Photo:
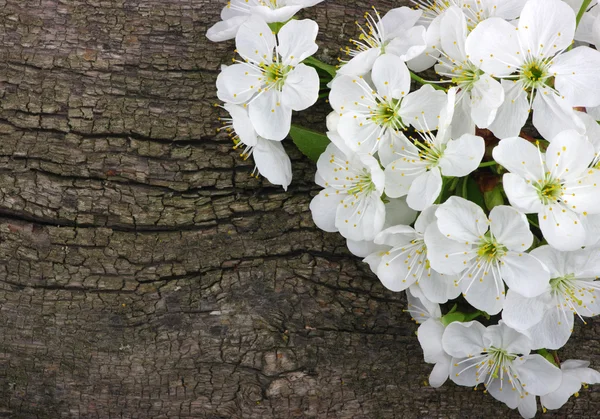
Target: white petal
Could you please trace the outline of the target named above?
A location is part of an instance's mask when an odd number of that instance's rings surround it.
[[[407,95],[402,101],[399,113],[405,123],[409,124],[419,130],[423,131],[436,130],[438,122],[442,109],[446,106],[447,102],[446,94],[442,91],[436,90],[429,85],[424,85],[419,89]]]
[[[434,270],[449,275],[459,274],[467,267],[467,263],[476,256],[472,251],[472,246],[467,244],[449,239],[440,232],[436,224],[432,224],[427,229],[424,237],[428,252],[428,257]]]
[[[556,350],[562,348],[567,342],[571,335],[574,322],[574,315],[566,308],[564,313],[561,308],[553,307],[545,313],[541,321],[528,330],[528,332],[533,342],[533,349],[543,348]]]
[[[460,197],[452,196],[443,204],[438,209],[436,213],[438,220],[438,226],[441,233],[453,240],[472,243],[476,242],[488,231],[488,220],[482,209],[476,204]]]
[[[333,80],[329,97],[330,104],[334,110],[340,114],[355,110],[362,110],[365,108],[360,104],[365,100],[360,98],[365,95],[367,102],[374,100],[370,92],[373,90],[362,78],[346,76],[342,75],[337,77]]]
[[[583,112],[575,111],[576,116],[580,118],[584,124],[587,138],[592,144],[596,152],[600,154],[600,125],[592,115],[588,113]]]
[[[372,69],[376,59],[380,56],[380,50],[377,48],[371,48],[367,50],[362,52],[355,56],[349,61],[339,68],[338,72],[339,74],[353,76],[358,76],[363,75],[367,73]]]
[[[429,382],[430,386],[434,388],[438,388],[442,386],[447,380],[449,375],[451,359],[449,356],[446,360],[437,362],[431,372],[429,378]]]
[[[514,81],[502,80],[501,85],[504,91],[505,99],[502,104],[498,109],[494,121],[488,126],[489,130],[493,132],[495,136],[501,139],[518,136],[522,128],[525,124],[529,116],[530,105],[525,92],[524,92],[522,83]]]
[[[398,7],[391,10],[385,14],[381,20],[381,23],[383,27],[386,39],[390,39],[401,36],[404,36],[405,31],[411,28],[415,25],[422,14],[422,10],[415,10],[408,7]]]
[[[518,39],[518,32],[515,27],[503,19],[492,17],[480,23],[469,35],[466,42],[466,51],[471,61],[493,77],[506,76],[514,72],[519,68],[523,58],[517,53],[521,51]]]
[[[399,158],[397,152],[400,152],[403,146],[407,143],[413,145],[410,142],[401,131],[387,130],[379,142],[378,156],[382,165],[385,167],[390,166],[388,165]]]
[[[494,11],[494,15],[509,20],[515,19],[519,17],[527,0],[494,0],[492,1],[488,1],[490,8]]]
[[[540,89],[536,94],[532,107],[533,111],[533,125],[540,133],[544,138],[551,139],[564,130],[575,130],[581,133],[585,133],[585,125],[577,116],[567,100],[558,96],[547,89]]]
[[[498,314],[502,309],[505,297],[504,294],[504,287],[501,279],[494,276],[494,272],[490,268],[490,272],[486,272],[482,270],[477,271],[470,277],[463,274],[465,277],[460,284],[461,290],[466,300],[474,307],[491,315]]]
[[[206,34],[207,38],[213,42],[219,42],[229,40],[235,38],[236,35],[240,26],[244,24],[247,20],[249,16],[247,15],[243,15],[241,16],[237,16],[218,22],[208,29]]]
[[[584,260],[581,256],[582,250],[571,252],[562,252],[548,245],[543,245],[531,251],[531,255],[535,257],[542,262],[550,273],[552,278],[556,278],[566,276],[570,274],[574,274],[580,271],[583,264],[585,264]]]
[[[226,103],[222,106],[230,113],[232,120],[233,128],[240,141],[246,145],[251,146],[256,145],[258,140],[252,123],[248,115],[248,110],[242,106]]]
[[[600,212],[600,197],[598,185],[600,185],[600,170],[596,169],[589,169],[583,176],[576,180],[568,180],[564,185],[564,193],[563,200],[568,207],[580,214],[586,212],[592,214],[596,214]]]
[[[421,324],[430,319],[434,319],[439,320],[441,316],[441,310],[439,304],[436,304],[426,299],[418,287],[412,287],[406,291],[408,305],[407,306],[407,310],[410,314],[412,318],[417,324]]]
[[[521,400],[519,395],[517,391],[513,391],[510,383],[506,382],[502,382],[498,379],[494,379],[486,388],[490,395],[497,400],[502,402],[507,405],[510,409],[514,409],[518,407],[519,401]],[[501,388],[501,383],[502,385],[502,391]]]
[[[485,143],[482,137],[476,136],[469,134],[465,134],[458,139],[449,141],[443,155],[439,160],[440,167],[444,176],[461,177],[468,175],[477,169],[482,159],[485,152]]]
[[[524,53],[530,51],[531,56],[540,57],[546,57],[551,56],[567,48],[571,43],[575,34],[575,13],[569,6],[562,1],[558,0],[530,0],[525,5],[519,19],[518,33]]]
[[[407,198],[408,206],[415,210],[421,211],[427,208],[433,204],[441,192],[443,184],[442,177],[438,168],[432,168],[432,169],[421,175],[415,178],[410,187]]]
[[[366,115],[354,112],[343,113],[338,126],[338,132],[348,146],[355,151],[366,154],[373,154],[377,151],[382,138],[382,131],[381,127],[371,122]]]
[[[255,63],[271,63],[273,59],[273,53],[276,43],[275,35],[264,20],[258,17],[254,16],[250,18],[240,27],[236,36],[236,49],[240,56]]]
[[[558,389],[540,398],[541,404],[546,408],[552,410],[560,409],[563,405],[567,403],[570,397],[581,389],[582,382],[578,378],[563,373],[561,383]]]
[[[418,239],[418,235],[413,228],[407,225],[395,225],[380,232],[376,237],[374,241],[376,244],[383,245],[387,245],[396,248],[403,247],[409,245],[413,240]]]
[[[292,109],[282,104],[282,92],[272,89],[261,94],[253,100],[249,107],[249,115],[258,134],[263,137],[275,141],[281,141],[288,135],[291,125],[291,119]]]
[[[347,156],[351,155],[355,154],[354,153],[351,148],[347,145],[345,141],[337,132],[333,132],[329,131],[327,134],[328,139],[339,149],[342,154]]]
[[[346,243],[349,251],[355,256],[365,258],[374,253],[381,252],[386,252],[389,250],[389,246],[375,244],[373,241],[359,241],[347,240]]]
[[[407,30],[403,36],[392,39],[387,45],[385,49],[387,53],[397,56],[404,61],[408,61],[418,56],[425,51],[427,47],[426,34],[426,29],[420,25]]]
[[[263,19],[268,23],[285,22],[292,18],[297,12],[303,8],[303,6],[297,5],[292,5],[281,7],[274,9],[262,5],[258,6],[251,7],[251,14],[259,16]]]
[[[518,330],[526,330],[530,328],[541,321],[547,309],[551,308],[551,294],[547,292],[537,297],[531,298],[527,298],[522,296],[510,288],[507,293],[502,314],[502,320],[509,326]]]
[[[471,115],[472,113],[470,100],[468,100],[468,96],[466,96],[456,104],[451,125],[451,138],[458,138],[464,134],[475,134],[476,130],[476,126]]]
[[[478,370],[476,364],[480,363],[479,359],[471,359],[467,358],[463,359],[457,358],[452,358],[449,376],[452,381],[457,384],[463,386],[473,387],[484,381],[487,375],[476,375]]]
[[[442,304],[450,300],[457,298],[460,294],[460,287],[456,285],[456,276],[440,274],[431,268],[428,273],[420,279],[418,284],[426,298],[433,302]]]
[[[540,213],[538,218],[540,227],[545,238],[549,244],[557,249],[565,251],[577,250],[584,245],[586,238],[586,232],[578,214],[570,210],[557,205],[549,205],[544,207],[544,210]]]
[[[396,55],[386,54],[379,57],[374,64],[372,74],[372,78],[377,90],[378,94],[384,98],[389,98],[400,99],[409,93],[411,81],[409,71],[404,62]]]
[[[600,66],[600,52],[589,47],[581,46],[558,56],[554,60],[554,64],[550,67],[549,71],[556,74],[555,83],[555,88],[574,106],[596,106],[600,105],[600,72],[597,71]]]
[[[435,363],[447,357],[447,356],[442,345],[442,337],[444,333],[445,327],[440,321],[434,319],[430,319],[419,326],[417,336],[424,354],[424,360],[428,363]]]
[[[545,170],[543,162],[543,158],[540,151],[536,146],[524,139],[519,137],[513,137],[504,139],[500,141],[499,145],[494,148],[493,153],[494,160],[503,166],[511,172],[531,181],[537,181],[544,178]]]
[[[419,216],[416,220],[415,225],[415,230],[420,233],[424,234],[428,226],[437,222],[437,219],[435,215],[436,211],[439,206],[437,205],[433,205],[424,210]]]
[[[385,191],[387,195],[393,198],[397,198],[407,195],[414,180],[426,172],[426,166],[417,160],[410,160],[407,158],[401,158],[387,165],[385,172]],[[413,145],[408,143],[404,145],[410,154],[418,153],[418,149]]]
[[[278,52],[282,59],[284,65],[296,66],[305,59],[314,54],[318,50],[318,46],[315,42],[319,30],[317,23],[308,19],[303,20],[291,20],[282,27],[277,36],[279,43],[278,48]]]
[[[565,374],[568,375],[573,376],[578,379],[583,383],[588,384],[596,384],[600,383],[600,373],[597,371],[590,368],[581,368],[571,371],[565,371]],[[560,365],[564,368],[564,362]],[[582,362],[585,364],[586,362]]]
[[[336,214],[336,225],[341,235],[348,239],[355,240],[373,240],[378,233],[382,230],[385,219],[385,205],[381,200],[379,194],[372,193],[367,196],[360,197],[348,196],[344,199],[343,203],[339,205]]]
[[[479,79],[474,85],[470,93],[471,99],[471,116],[476,125],[480,128],[488,128],[496,118],[499,107],[503,104],[505,96],[504,89],[500,83],[487,74],[482,74]]]
[[[594,146],[587,140],[586,136],[580,134],[576,131],[571,130],[567,130],[560,133],[552,139],[546,153],[546,163],[554,178],[565,179],[576,179],[585,172],[594,158]]]
[[[525,396],[524,398],[519,400],[518,411],[524,419],[530,419],[534,418],[537,413],[537,409],[536,396],[530,394]]]
[[[262,87],[262,83],[259,79],[262,77],[262,73],[243,64],[235,64],[225,68],[217,77],[217,95],[220,101],[238,104],[242,104],[250,100],[258,90]]]
[[[530,353],[532,343],[527,335],[506,325],[502,320],[497,325],[493,325],[488,327],[484,336],[484,342],[487,348],[488,347],[504,348],[508,353],[522,354],[526,355]]]
[[[440,39],[443,51],[452,59],[461,62],[466,60],[466,56],[465,45],[468,33],[466,17],[459,7],[455,6],[451,6],[442,15]]]
[[[415,220],[418,214],[415,210],[411,209],[407,204],[405,198],[399,198],[397,199],[391,199],[385,204],[386,208],[386,213],[385,228],[398,225],[409,225],[416,221]]]
[[[526,384],[526,390],[533,395],[544,395],[556,390],[560,385],[562,375],[560,370],[539,354],[527,355],[525,362],[517,367],[517,373],[522,384]]]
[[[319,77],[316,70],[303,64],[300,64],[288,74],[284,85],[282,89],[282,100],[284,105],[296,111],[302,111],[313,105],[318,100],[319,86]]]
[[[258,143],[254,149],[252,155],[260,174],[266,178],[271,183],[275,185],[281,185],[286,191],[292,179],[292,171],[291,162],[281,143],[276,141],[271,141],[260,138]]]
[[[337,232],[338,230],[335,224],[335,220],[337,208],[339,201],[339,195],[336,195],[336,191],[330,187],[321,191],[318,195],[314,197],[310,204],[310,209],[314,223],[322,230],[329,232]]]
[[[506,173],[503,177],[503,181],[504,189],[511,205],[517,209],[525,213],[540,213],[544,208],[535,188],[523,178],[513,173]]]
[[[413,284],[418,279],[411,269],[411,260],[407,256],[417,257],[414,253],[411,255],[405,252],[402,256],[398,255],[401,253],[400,249],[394,249],[384,256],[383,256],[376,273],[383,285],[388,289],[395,292],[403,291]]]
[[[533,256],[526,253],[508,252],[502,259],[501,273],[505,282],[510,288],[525,297],[529,298],[538,296],[546,292],[550,279],[550,275],[541,262]]]
[[[508,206],[503,205],[494,207],[490,213],[491,231],[499,243],[501,243],[510,250],[519,251],[526,251],[533,244],[533,235],[530,230],[528,221],[524,214]]]
[[[465,358],[480,354],[483,350],[484,346],[483,337],[486,329],[481,323],[474,321],[465,323],[455,322],[449,324],[445,330],[442,339],[442,344],[445,352],[455,358]]]

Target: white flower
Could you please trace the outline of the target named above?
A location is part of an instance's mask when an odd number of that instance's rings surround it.
[[[576,250],[586,243],[585,219],[587,215],[600,213],[600,171],[588,167],[595,157],[594,147],[586,138],[573,131],[563,131],[552,140],[545,154],[528,141],[518,137],[504,139],[493,151],[494,159],[511,172],[504,175],[503,182],[505,191],[512,206],[526,213],[537,213],[540,227],[545,238],[550,245],[560,250]]]
[[[454,7],[459,9],[466,15],[470,30],[480,22],[491,17],[497,17],[509,20],[517,18],[520,14],[527,0],[411,0],[423,13],[419,23],[426,25],[445,13],[449,9]]]
[[[279,44],[268,25],[260,18],[253,16],[239,29],[236,39],[237,52],[246,61],[226,67],[217,78],[218,99],[228,103],[241,104],[247,103],[250,117],[258,134],[267,139],[280,141],[286,137],[290,129],[292,110],[298,111],[306,109],[315,103],[318,97],[319,85],[319,78],[316,70],[300,63],[318,50],[315,40],[318,30],[317,24],[311,20],[291,21],[280,30],[277,36]]]
[[[443,385],[448,378],[452,359],[444,350],[442,344],[442,338],[445,328],[441,318],[441,311],[439,305],[428,301],[420,292],[418,289],[407,290],[408,309],[407,310],[411,315],[413,320],[420,325],[417,332],[418,339],[423,351],[425,363],[435,364],[429,378],[429,383],[432,387],[437,388]]]
[[[504,321],[510,326],[519,330],[527,331],[533,341],[533,348],[559,349],[566,344],[572,332],[575,314],[581,318],[594,316],[600,314],[600,282],[595,281],[600,275],[600,249],[588,249],[569,252],[561,252],[549,246],[543,246],[533,250],[531,254],[543,263],[550,272],[551,281],[542,294],[533,298],[524,297],[514,290],[509,290],[506,299],[502,316]]]
[[[477,169],[483,157],[485,150],[485,144],[483,138],[469,134],[465,134],[456,140],[451,139],[450,132],[450,123],[453,117],[456,88],[449,90],[447,106],[440,119],[440,125],[435,137],[429,132],[420,133],[420,140],[415,139],[413,144],[403,134],[399,135],[400,141],[392,145],[396,160],[386,165],[386,194],[391,197],[399,197],[408,195],[407,201],[410,207],[416,210],[423,210],[433,204],[441,191],[443,182],[441,176],[463,177]]]
[[[253,14],[262,17],[268,23],[281,22],[285,22],[292,18],[299,10],[307,7],[314,6],[324,0],[230,0],[221,13],[221,21],[212,26],[207,32],[207,38],[214,42],[218,42],[233,39],[236,35],[239,29]]]
[[[465,51],[465,44],[468,34],[467,19],[459,7],[452,6],[444,14],[441,21],[441,43],[442,51],[439,63],[435,68],[437,74],[447,78],[459,87],[456,103],[458,108],[453,119],[453,134],[458,135],[465,133],[474,133],[475,129],[473,123],[480,128],[487,128],[495,120],[498,109],[504,101],[504,91],[500,83],[479,69],[479,67],[470,61]]]
[[[432,206],[422,212],[416,221],[414,229],[406,225],[397,225],[382,231],[375,239],[375,244],[386,245],[391,248],[383,255],[376,271],[377,275],[385,287],[396,292],[405,290],[415,284],[420,288],[427,299],[436,303],[444,303],[459,296],[460,290],[455,284],[457,278],[437,273],[431,267],[427,253],[427,248],[424,242],[424,234],[429,225],[436,222],[435,213],[437,206]]]
[[[600,373],[593,369],[588,368],[590,363],[586,361],[576,360],[568,360],[561,363],[560,368],[561,368],[562,376],[560,387],[556,390],[546,395],[540,397],[541,405],[546,409],[554,410],[562,407],[572,395],[578,397],[582,384],[596,384],[600,383]]]
[[[375,154],[380,148],[387,147],[400,135],[400,131],[412,126],[419,130],[434,129],[437,125],[440,112],[446,101],[446,94],[427,85],[410,94],[410,73],[400,58],[392,55],[385,55],[378,58],[373,67],[372,78],[374,88],[361,77],[340,76],[333,82],[329,98],[332,107],[340,116],[337,131],[351,149],[362,153]]]
[[[561,385],[561,371],[539,354],[530,355],[531,341],[527,336],[507,326],[501,321],[498,325],[486,327],[477,322],[460,323],[455,321],[447,326],[442,339],[444,350],[453,357],[450,378],[457,384],[464,386],[476,386],[483,383],[492,396],[512,409],[517,408],[522,400],[531,395],[545,395],[554,391]]]
[[[357,23],[361,33],[358,40],[350,39],[355,49],[348,47],[342,50],[350,59],[346,61],[339,60],[343,63],[338,72],[343,75],[358,76],[366,74],[372,69],[375,62],[378,57],[385,54],[391,54],[398,57],[403,61],[407,61],[421,54],[426,49],[425,30],[423,26],[414,26],[421,15],[420,11],[413,10],[407,7],[401,7],[390,10],[383,18],[374,8],[375,18],[369,12],[365,13],[366,29]]]
[[[521,294],[533,297],[542,294],[550,278],[549,273],[535,257],[524,252],[531,246],[533,239],[526,217],[521,213],[508,206],[497,206],[493,208],[488,219],[481,208],[476,204],[454,195],[438,208],[436,215],[438,222],[427,229],[425,239],[432,268],[441,273],[459,275],[458,283],[465,298],[472,306],[491,314],[497,314],[502,308],[505,295],[504,283]]]
[[[580,47],[564,52],[572,43],[575,32],[575,12],[561,0],[529,0],[523,9],[517,27],[500,18],[491,18],[479,24],[470,34],[466,43],[466,51],[470,59],[493,77],[505,78],[512,81],[505,83],[505,101],[490,129],[497,137],[502,138],[518,135],[530,108],[534,109],[533,124],[545,138],[552,137],[562,130],[576,129],[583,134],[583,126],[573,113],[572,106],[600,106],[600,53],[588,47]]]
[[[324,231],[331,232],[339,231],[341,235],[348,239],[356,241],[373,240],[384,226],[386,208],[381,198],[383,193],[384,181],[384,174],[375,158],[368,156],[360,156],[354,153],[347,155],[332,143],[320,157],[317,163],[316,183],[325,188],[311,202],[310,207],[315,224]]]
[[[248,111],[242,106],[227,103],[222,106],[227,110],[232,118],[222,118],[224,125],[224,129],[229,132],[235,144],[234,148],[241,148],[241,157],[247,159],[252,156],[256,165],[254,172],[257,171],[274,185],[281,185],[286,191],[292,179],[291,161],[280,142],[267,140],[257,135],[250,119],[248,115]]]
[[[417,212],[408,207],[404,198],[398,199],[389,199],[385,204],[385,220],[383,228],[388,228],[395,225],[408,225],[413,223],[417,217]],[[370,264],[379,255],[383,256],[390,248],[389,246],[377,244],[372,240],[368,241],[361,241],[347,240],[347,246],[351,253],[359,257],[368,258],[363,261]]]

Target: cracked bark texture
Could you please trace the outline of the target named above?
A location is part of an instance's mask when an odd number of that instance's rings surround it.
[[[432,367],[425,364],[402,296],[386,291],[360,261],[349,254],[340,236],[321,232],[312,224],[308,203],[318,189],[313,183],[314,165],[287,144],[294,166],[294,180],[288,192],[248,176],[254,166],[240,159],[225,136],[214,134],[220,110],[212,107],[216,100],[214,84],[221,64],[233,57],[233,43],[212,44],[203,37],[208,27],[217,20],[224,1],[202,0],[0,0],[0,416],[14,418],[388,418],[454,418],[516,415],[486,394],[448,384],[438,391],[423,385]],[[319,58],[333,63],[338,50],[356,32],[353,23],[371,3],[355,0],[329,1],[303,13],[321,25]],[[589,359],[600,368],[600,322],[578,328],[563,356]],[[593,387],[552,417],[598,417],[600,393]],[[301,117],[304,124],[323,126],[325,103]],[[382,11],[408,2],[376,1]]]

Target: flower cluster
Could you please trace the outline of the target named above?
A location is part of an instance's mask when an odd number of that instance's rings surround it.
[[[223,69],[217,80],[217,94],[229,116],[224,125],[245,157],[253,155],[257,171],[272,183],[287,188],[292,178],[290,161],[280,142],[290,134],[292,112],[307,109],[325,95],[330,100],[326,135],[306,130],[292,138],[305,155],[318,156],[315,181],[322,189],[309,205],[315,224],[323,231],[342,234],[351,252],[365,260],[387,290],[407,293],[408,311],[419,325],[418,336],[427,363],[435,364],[428,383],[437,388],[449,379],[458,385],[485,388],[486,392],[526,418],[535,417],[539,402],[543,409],[558,409],[585,384],[600,383],[600,374],[580,360],[561,361],[556,351],[568,343],[577,318],[583,321],[600,313],[600,143],[600,6],[593,0],[414,0],[415,8],[398,7],[382,15],[375,9],[364,14],[357,38],[350,40],[335,68],[315,59],[317,23],[291,17],[301,9],[321,2],[312,0],[230,1],[223,11],[223,20],[209,30],[208,37],[216,41],[234,38],[240,59]]]

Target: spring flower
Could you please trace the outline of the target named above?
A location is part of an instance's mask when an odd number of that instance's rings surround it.
[[[497,314],[502,308],[505,295],[504,283],[522,295],[534,297],[543,293],[550,278],[549,274],[538,259],[524,252],[532,245],[533,237],[526,218],[523,214],[508,206],[497,206],[493,208],[488,219],[481,208],[476,204],[459,197],[453,196],[440,206],[436,213],[437,223],[426,230],[425,239],[431,264],[436,271],[446,274],[457,274],[459,278],[457,283],[466,299],[473,307],[491,314]]]
[[[365,12],[366,28],[357,23],[361,33],[357,40],[351,39],[354,49],[349,47],[341,50],[349,57],[348,61],[340,60],[343,64],[339,70],[340,74],[352,76],[364,75],[370,71],[378,57],[385,54],[391,54],[397,56],[403,61],[407,61],[421,54],[426,48],[425,27],[415,25],[421,15],[420,11],[413,10],[407,7],[401,7],[390,10],[383,18],[374,8],[375,16]]]
[[[440,126],[435,137],[429,132],[419,133],[420,140],[415,139],[413,144],[404,135],[400,136],[401,141],[400,146],[394,146],[395,160],[386,166],[386,194],[391,197],[398,197],[408,195],[407,200],[410,207],[416,210],[423,210],[433,204],[440,193],[442,188],[442,176],[463,177],[477,169],[484,155],[485,145],[483,138],[469,134],[465,134],[456,140],[450,138],[450,126],[453,116],[456,93],[456,87],[449,91],[447,104],[445,110],[440,118]]]
[[[317,163],[316,183],[325,188],[311,202],[310,207],[315,224],[324,231],[331,232],[339,231],[341,235],[348,239],[356,241],[373,240],[383,227],[385,219],[385,205],[381,199],[384,185],[384,174],[375,158],[368,156],[360,156],[353,153],[346,155],[332,143],[320,157]]]
[[[498,17],[503,19],[510,20],[517,18],[520,14],[527,0],[410,0],[424,13],[418,23],[427,26],[438,17],[444,15],[447,10],[451,8],[456,8],[462,11],[465,15],[470,29],[473,29],[478,23],[491,17]]]
[[[467,19],[459,7],[453,6],[444,13],[441,22],[441,42],[442,50],[439,64],[435,67],[436,73],[448,79],[459,87],[459,91],[457,95],[457,109],[453,123],[453,133],[459,134],[464,133],[474,133],[473,123],[480,128],[488,128],[496,117],[497,111],[504,101],[504,91],[500,83],[481,70],[469,60],[465,51],[465,44],[468,34]]]
[[[396,292],[405,290],[414,284],[418,285],[427,300],[437,303],[444,303],[459,296],[460,290],[455,285],[456,278],[438,273],[432,268],[428,259],[427,250],[424,240],[424,235],[428,226],[436,222],[435,212],[438,206],[432,206],[423,211],[416,221],[414,229],[406,225],[396,225],[382,231],[375,239],[375,244],[386,245],[391,248],[383,255],[376,271],[377,275],[385,287]]]
[[[464,386],[476,386],[483,383],[491,395],[512,409],[517,408],[522,400],[531,395],[545,395],[559,388],[561,381],[561,371],[539,354],[530,355],[531,341],[527,336],[509,327],[501,321],[498,325],[486,327],[474,321],[466,323],[452,322],[446,328],[442,341],[444,350],[453,357],[450,377],[456,384]]]
[[[533,124],[545,138],[551,138],[564,129],[575,129],[583,134],[583,127],[573,113],[572,106],[599,106],[600,100],[600,52],[587,47],[581,47],[565,52],[572,42],[575,34],[575,12],[562,0],[529,0],[523,9],[517,27],[500,18],[491,18],[479,24],[470,34],[466,43],[466,52],[471,60],[492,76],[511,80],[505,86],[505,102],[490,129],[499,139],[518,135],[530,108],[534,111]]]
[[[446,102],[446,94],[427,85],[409,94],[411,81],[409,72],[402,60],[392,55],[384,55],[375,62],[371,76],[375,88],[371,87],[362,77],[341,76],[333,82],[330,95],[330,102],[333,108],[340,116],[337,131],[351,149],[361,153],[374,154],[382,147],[389,147],[395,137],[401,136],[400,132],[412,126],[419,130],[424,130],[436,127],[441,110]]]
[[[407,291],[408,308],[407,310],[411,315],[413,320],[420,325],[417,332],[418,339],[423,351],[425,363],[435,364],[429,378],[429,383],[432,387],[437,388],[443,385],[448,378],[452,359],[444,350],[442,344],[442,338],[445,328],[441,318],[441,311],[439,305],[428,300],[420,293],[419,288]]]
[[[565,345],[571,335],[575,316],[580,318],[600,315],[600,282],[595,281],[600,275],[600,249],[592,248],[570,252],[562,252],[549,246],[543,246],[533,250],[531,254],[544,264],[550,272],[551,279],[541,295],[533,298],[524,297],[514,290],[509,290],[506,299],[503,314],[503,320],[511,327],[527,332],[533,340],[533,348],[558,349]]]
[[[560,367],[562,375],[561,383],[558,389],[546,395],[539,397],[544,410],[548,409],[553,410],[561,408],[569,399],[572,396],[578,397],[580,390],[583,384],[587,389],[587,384],[596,384],[600,383],[600,373],[593,369],[589,368],[590,363],[586,361],[575,360],[562,361]]]
[[[223,108],[229,112],[231,118],[222,118],[224,125],[223,129],[229,133],[234,142],[234,149],[241,149],[241,157],[247,159],[252,156],[256,165],[253,174],[257,172],[266,178],[271,183],[275,185],[281,185],[286,191],[292,179],[291,161],[282,146],[281,142],[268,140],[257,135],[250,119],[248,115],[248,111],[242,106],[230,104],[224,104]]]
[[[307,7],[314,6],[324,0],[229,0],[227,6],[224,7],[221,13],[221,21],[212,26],[207,32],[207,38],[214,42],[219,42],[235,38],[239,29],[251,16],[256,15],[262,17],[266,23],[285,22],[292,18],[299,10]]]
[[[220,100],[228,103],[247,104],[250,117],[258,134],[267,139],[279,141],[286,137],[290,129],[292,110],[299,111],[312,106],[318,98],[319,78],[316,70],[300,63],[318,50],[315,40],[318,30],[317,24],[310,20],[290,21],[277,34],[278,43],[270,28],[261,18],[253,16],[239,29],[236,39],[237,52],[245,61],[226,67],[217,78],[217,93]]]
[[[503,182],[505,191],[512,206],[526,213],[537,213],[540,227],[545,238],[550,245],[560,250],[575,250],[586,244],[585,218],[589,214],[596,214],[600,213],[600,171],[589,167],[595,157],[594,147],[585,137],[574,131],[563,131],[552,140],[545,154],[528,141],[518,137],[504,139],[493,151],[494,159],[511,172],[504,175]]]

